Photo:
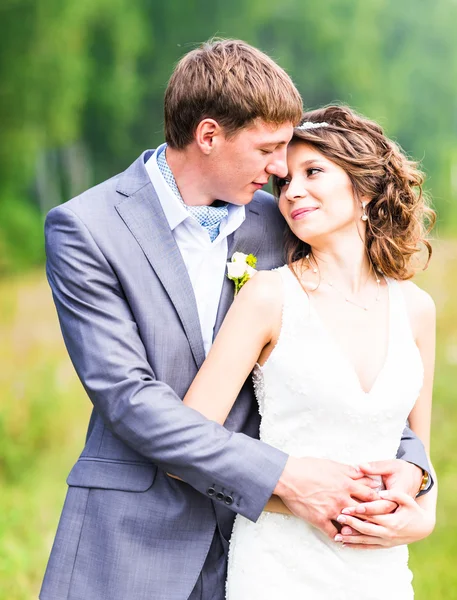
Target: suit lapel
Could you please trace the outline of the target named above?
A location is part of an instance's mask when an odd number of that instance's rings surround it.
[[[188,339],[191,350],[198,369],[204,360],[205,355],[200,324],[195,296],[187,270],[154,188],[143,165],[150,155],[145,153],[121,176],[117,191],[124,197],[116,206],[116,210],[139,244],[166,291],[178,315]]]
[[[261,205],[260,201],[254,198],[250,204],[246,206],[246,218],[242,225],[228,238],[228,246],[227,261],[229,261],[235,252],[241,252],[245,254],[257,254],[265,234],[265,221],[261,215]],[[213,339],[217,334],[224,319],[234,299],[234,283],[225,276],[218,309],[214,331]]]

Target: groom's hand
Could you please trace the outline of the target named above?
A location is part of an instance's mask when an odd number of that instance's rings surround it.
[[[370,486],[374,482],[366,478],[359,468],[324,459],[312,458],[299,458],[289,457],[283,472],[274,491],[293,514],[305,520],[321,530],[333,539],[337,532],[337,528],[330,522],[336,519],[344,507],[354,504],[354,500],[358,502],[370,502],[377,499],[378,495]]]

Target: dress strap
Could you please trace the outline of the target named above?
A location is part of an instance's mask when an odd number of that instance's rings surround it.
[[[310,300],[308,294],[302,286],[299,280],[292,270],[288,265],[279,268],[283,282],[284,296],[284,305],[283,312],[293,315],[293,318],[296,323],[298,317],[302,316],[306,320],[308,320],[310,313]]]
[[[280,275],[282,282],[283,296],[281,328],[277,344],[277,346],[281,346],[284,339],[291,339],[301,335],[303,337],[303,328],[309,324],[310,316],[310,304],[308,296],[287,264],[275,269]]]
[[[414,339],[409,315],[403,291],[399,282],[392,278],[385,278],[389,288],[390,314],[390,324],[389,326],[391,334],[409,341]]]

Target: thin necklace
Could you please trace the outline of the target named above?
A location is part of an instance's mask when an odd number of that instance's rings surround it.
[[[311,257],[307,253],[306,258],[312,269],[313,273],[319,273],[319,280],[323,281],[329,285],[333,289],[337,292],[344,298],[345,302],[349,303],[367,312],[371,307],[365,304],[361,304],[355,301],[350,298],[342,291],[335,286],[332,281],[327,280],[321,275],[318,263],[313,256],[314,263],[318,266],[313,268],[311,265]],[[373,305],[379,302],[380,296],[380,279],[378,275],[376,275],[376,279],[377,289],[376,296]],[[370,262],[372,269],[373,267],[371,260]]]

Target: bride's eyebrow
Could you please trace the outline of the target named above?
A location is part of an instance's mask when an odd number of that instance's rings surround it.
[[[308,159],[300,163],[300,167],[308,167],[314,165],[323,165],[325,164],[324,161],[323,161],[319,159]]]

